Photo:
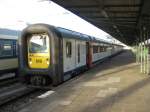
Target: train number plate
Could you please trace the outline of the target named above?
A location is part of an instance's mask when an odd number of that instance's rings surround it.
[[[42,59],[36,59],[36,63],[42,63]]]

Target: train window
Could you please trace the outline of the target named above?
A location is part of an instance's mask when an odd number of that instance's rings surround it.
[[[100,52],[103,52],[103,46],[99,46],[100,48]]]
[[[18,44],[16,40],[15,52],[16,52],[15,55],[18,56]]]
[[[13,56],[15,56],[15,58],[18,54],[17,45],[17,41],[15,40],[13,40]]]
[[[106,52],[106,46],[103,46],[103,52]]]
[[[93,46],[93,53],[96,53],[96,48],[97,47]]]
[[[5,51],[11,50],[12,48],[13,47],[9,44],[4,44],[4,46],[3,47]]]
[[[103,52],[105,52],[105,46],[101,47],[103,48]]]
[[[8,57],[13,56],[13,41],[9,40],[1,40],[0,43],[0,57],[5,57],[10,56]]]
[[[99,46],[99,54],[101,51],[101,46]]]
[[[80,44],[78,44],[78,63],[80,63]]]
[[[72,46],[71,42],[66,42],[66,55],[67,57],[71,57],[72,53]]]
[[[107,50],[112,50],[112,46],[108,46]]]
[[[108,46],[105,46],[105,52],[107,52],[107,50]]]
[[[103,47],[103,52],[106,52],[106,46]]]
[[[93,53],[98,53],[98,46],[93,46]]]
[[[105,45],[104,48],[104,52],[108,51],[106,50],[107,48]]]

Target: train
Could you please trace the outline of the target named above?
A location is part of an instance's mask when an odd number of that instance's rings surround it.
[[[115,44],[87,35],[67,29],[46,24],[42,24],[38,23],[40,24],[34,24],[30,25],[23,30],[20,38],[18,43],[19,45],[19,72],[22,82],[36,87],[41,87],[50,86],[48,85],[56,86],[71,78],[75,76],[81,72],[85,71],[91,68],[98,63],[118,53],[123,51],[123,47],[124,46]]]
[[[17,45],[18,47],[17,42],[18,38],[21,33],[21,31],[6,29],[1,28],[0,31],[0,77],[3,76],[4,78],[4,74],[11,73],[15,73],[17,77],[18,65],[18,50]]]

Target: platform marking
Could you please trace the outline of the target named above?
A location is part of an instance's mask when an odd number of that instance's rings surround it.
[[[41,95],[36,98],[45,98],[49,96],[55,92],[56,91],[49,90],[51,91],[48,91]]]
[[[23,109],[18,112],[28,112],[30,111],[26,108],[23,108]]]
[[[104,97],[108,94],[108,90],[100,90],[97,94],[96,96],[99,97]]]
[[[66,106],[71,104],[73,102],[71,101],[60,101],[60,103],[59,104],[63,106]]]
[[[91,80],[90,82],[86,82],[84,85],[84,86],[89,87],[101,87],[105,85],[106,83],[106,81],[94,81],[92,82]]]
[[[106,84],[119,83],[120,81],[120,77],[109,77],[108,79],[99,81],[91,81],[87,82],[82,86],[89,87],[102,87],[106,85]]]
[[[98,73],[94,76],[97,77],[102,76],[104,74],[102,73]]]
[[[118,88],[107,88],[109,89],[104,89],[99,91],[96,96],[97,97],[99,97],[104,98],[104,97],[112,95],[117,93],[118,92]]]
[[[109,77],[107,80],[108,85],[110,83],[116,83],[120,82],[120,77]]]

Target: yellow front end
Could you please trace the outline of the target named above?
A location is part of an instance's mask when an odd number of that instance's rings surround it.
[[[50,65],[50,43],[48,35],[44,34],[35,34],[31,36],[28,40],[28,62],[29,68],[38,69],[47,69]]]
[[[29,53],[28,56],[28,61],[29,59],[28,64],[30,68],[31,68],[38,69],[36,68],[41,69],[45,69],[49,67],[50,62],[49,53],[36,53],[32,54],[34,53]]]

